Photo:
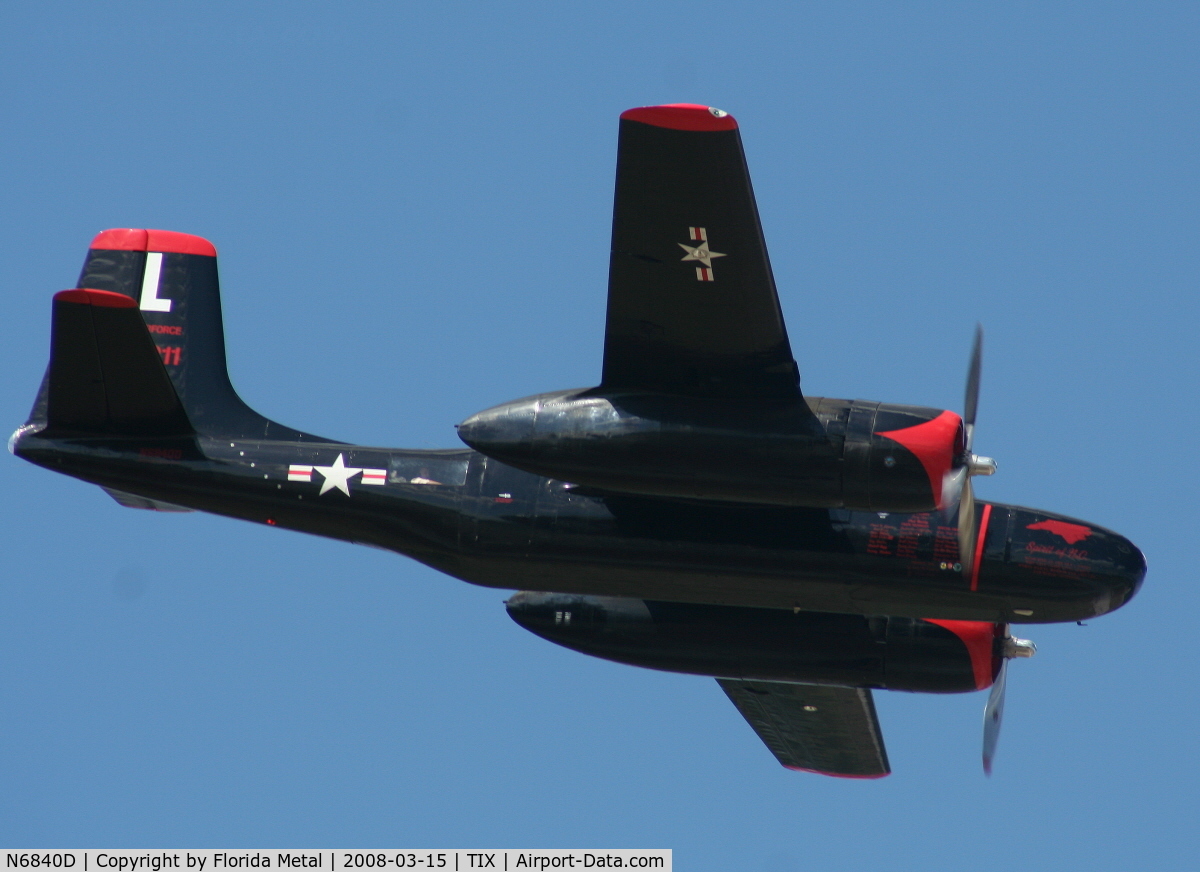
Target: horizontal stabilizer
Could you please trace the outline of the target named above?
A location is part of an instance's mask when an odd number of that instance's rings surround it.
[[[742,680],[716,679],[743,716],[783,766],[792,769],[848,778],[879,778],[891,773],[870,689]]]
[[[124,294],[92,289],[72,289],[55,294],[53,305],[51,355],[47,382],[46,413],[49,431],[96,435],[149,436],[187,435],[193,431],[156,347],[134,300]]]

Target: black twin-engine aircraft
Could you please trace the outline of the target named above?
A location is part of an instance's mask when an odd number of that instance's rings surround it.
[[[984,766],[989,770],[1000,721],[1007,659],[1033,654],[1033,644],[1010,635],[1009,624],[1084,620],[1112,611],[1132,598],[1146,573],[1143,555],[1127,539],[1092,524],[1047,512],[974,499],[971,478],[996,471],[994,461],[971,453],[982,349],[977,332],[963,412],[804,396],[783,321],[736,123],[726,112],[692,104],[636,108],[621,116],[603,375],[597,387],[538,395],[479,412],[457,429],[472,450],[400,450],[343,444],[276,424],[250,409],[233,390],[226,371],[215,248],[201,237],[156,230],[108,230],[95,237],[76,288],[54,295],[50,364],[28,422],[14,433],[10,450],[32,463],[100,485],[124,506],[165,511],[198,510],[390,549],[476,585],[520,590],[505,603],[514,621],[543,638],[598,657],[652,668],[712,676],[784,767],[847,777],[876,778],[890,771],[870,688],[942,693],[993,688],[985,712]]]

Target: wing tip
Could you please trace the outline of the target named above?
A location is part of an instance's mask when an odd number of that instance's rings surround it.
[[[54,301],[98,306],[108,308],[137,308],[137,302],[125,294],[95,289],[77,288],[58,292],[53,296]]]
[[[781,764],[787,769],[794,771],[821,775],[840,778],[862,780],[873,780],[885,777],[891,774],[890,769],[885,771],[873,773],[853,773],[835,772],[790,765],[786,764]]]
[[[90,246],[91,249],[134,251],[150,251],[168,253],[191,254],[216,257],[217,251],[211,242],[199,236],[172,231],[148,229],[116,228],[103,231],[96,235]]]
[[[720,131],[735,130],[739,127],[733,116],[717,108],[696,104],[679,103],[632,108],[622,113],[620,119],[634,121],[664,128],[687,131]]]

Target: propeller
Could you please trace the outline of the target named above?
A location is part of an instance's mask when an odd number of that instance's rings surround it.
[[[957,508],[959,556],[964,575],[970,574],[975,548],[975,502],[970,478],[977,475],[991,475],[997,470],[997,462],[991,458],[973,454],[972,449],[981,375],[983,330],[977,323],[965,389],[963,419],[965,434],[964,452],[944,478],[942,493],[942,509],[950,517]]]
[[[1008,625],[1005,625],[1000,649],[1001,664],[985,706],[983,722],[984,731],[982,759],[985,774],[990,776],[1001,725],[1005,699],[1007,666],[1010,659],[1017,657],[1028,658],[1036,654],[1036,647],[1032,641],[1012,637]]]

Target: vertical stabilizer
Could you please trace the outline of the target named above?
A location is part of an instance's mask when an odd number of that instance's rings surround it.
[[[169,231],[138,229],[115,229],[102,232],[93,239],[77,287],[124,295],[130,299],[142,317],[194,432],[206,435],[233,438],[303,441],[317,438],[272,422],[248,407],[233,389],[227,372],[215,246],[201,237]],[[33,420],[45,419],[46,383],[33,412]]]

